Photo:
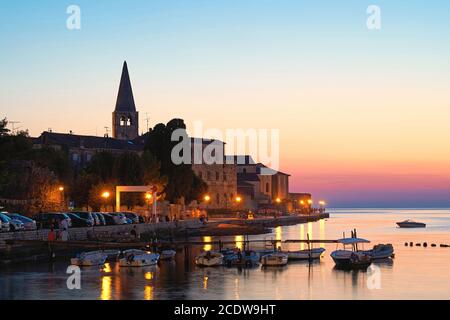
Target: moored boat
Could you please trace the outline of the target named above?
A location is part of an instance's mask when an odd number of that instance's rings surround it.
[[[250,250],[237,250],[235,251],[227,251],[224,255],[224,264],[228,266],[239,266],[250,267],[257,266],[259,263],[260,257],[258,253],[254,251]]]
[[[223,261],[224,257],[222,253],[211,251],[207,251],[202,253],[195,258],[195,264],[198,266],[204,267],[208,267],[219,266],[223,264]]]
[[[394,253],[394,248],[392,244],[378,244],[373,247],[373,249],[364,251],[362,252],[369,255],[373,259],[371,260],[380,259],[384,259],[392,257]]]
[[[395,223],[401,228],[425,228],[426,226],[426,224],[421,222],[417,222],[412,220],[406,220],[404,221]]]
[[[153,253],[141,250],[133,249],[123,251],[123,257],[119,261],[119,265],[122,267],[142,267],[147,266],[156,265],[159,259],[160,255],[156,253]]]
[[[175,258],[176,252],[175,250],[163,250],[160,255],[160,260],[171,260]]]
[[[304,250],[290,251],[283,251],[283,253],[287,254],[289,260],[304,260],[315,259],[319,259],[325,250],[324,248],[314,248],[310,250],[308,249]]]
[[[342,250],[336,250],[331,253],[331,256],[337,268],[348,269],[367,269],[372,262],[371,256],[363,251],[358,251],[358,244],[371,243],[368,240],[354,237],[352,238],[346,238],[338,240],[338,243],[343,245],[344,249]],[[346,245],[350,245],[353,248],[350,250],[346,250]]]
[[[117,261],[120,255],[120,252],[122,251],[115,249],[110,249],[108,250],[103,250],[103,253],[107,255],[107,260],[110,261]]]
[[[277,252],[278,253],[274,253],[265,255],[261,258],[261,262],[262,266],[283,266],[287,264],[288,262],[288,255],[283,253]]]
[[[71,259],[71,263],[72,265],[81,266],[94,266],[103,265],[105,262],[107,258],[107,254],[106,254],[101,251],[92,251],[90,252],[83,252],[79,254],[74,258]]]

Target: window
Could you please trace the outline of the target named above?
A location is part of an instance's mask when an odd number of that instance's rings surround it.
[[[245,167],[243,170],[244,175],[246,172],[247,174],[247,169]]]
[[[211,180],[211,173],[209,170],[207,173],[207,180]]]
[[[269,193],[269,183],[266,183],[266,193]]]
[[[217,204],[220,204],[220,196],[221,195],[217,194],[216,201]]]
[[[224,172],[223,177],[223,181],[227,181],[227,176]]]
[[[199,172],[198,176],[199,176],[200,179],[203,179],[203,172]]]
[[[120,126],[125,126],[127,121],[127,118],[125,116],[121,116],[120,119]]]
[[[76,162],[78,162],[80,157],[78,153],[73,153],[72,156],[72,160]]]
[[[220,178],[220,173],[218,172],[216,172],[216,180],[218,181]]]

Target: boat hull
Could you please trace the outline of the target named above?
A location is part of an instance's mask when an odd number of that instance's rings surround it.
[[[337,269],[361,269],[365,270],[371,265],[372,261],[371,257],[365,253],[359,252],[360,253],[350,251],[342,250],[338,250],[331,253],[331,256],[335,264]]]
[[[319,259],[325,250],[326,249],[320,248],[316,248],[318,249],[307,250],[291,251],[283,252],[288,255],[288,259],[291,260],[304,260],[315,259]]]
[[[426,226],[426,224],[424,223],[414,223],[402,222],[398,222],[397,225],[401,228],[425,228]]]
[[[173,250],[163,250],[160,255],[160,260],[171,260],[175,258],[176,252]]]
[[[195,258],[195,264],[200,267],[213,267],[222,265],[223,263],[224,256],[220,253],[213,252],[208,252],[200,255]]]
[[[288,255],[280,253],[276,253],[278,254],[272,254],[266,255],[261,258],[261,262],[262,266],[285,266],[288,262]]]

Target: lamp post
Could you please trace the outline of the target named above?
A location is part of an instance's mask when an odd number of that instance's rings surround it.
[[[150,193],[146,193],[145,196],[145,198],[147,202],[148,208],[147,207],[149,214],[150,212],[150,203],[152,198],[152,194]]]
[[[320,207],[321,212],[325,211],[326,202],[322,200],[318,202]]]
[[[110,196],[110,192],[106,191],[104,191],[101,195],[101,197],[105,199],[104,202],[105,200],[105,211],[107,211],[107,202]],[[120,208],[117,209],[120,210]]]
[[[64,188],[63,186],[59,186],[58,189],[59,193],[60,191],[60,196],[62,207],[66,205],[65,199]],[[63,210],[66,208],[62,208]]]

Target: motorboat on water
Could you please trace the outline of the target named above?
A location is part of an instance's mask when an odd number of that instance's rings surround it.
[[[406,220],[404,221],[395,223],[401,228],[425,228],[426,226],[426,224],[421,222],[417,222],[412,220]]]
[[[360,238],[353,237],[351,238],[345,238],[337,240],[338,244],[343,244],[343,250],[336,250],[331,253],[331,256],[337,268],[348,269],[367,269],[371,265],[372,261],[372,257],[368,254],[363,251],[358,250],[358,244],[371,243],[368,240]],[[347,246],[351,246],[351,250],[346,249]]]
[[[288,259],[291,260],[302,260],[319,259],[324,252],[325,252],[325,248],[314,248],[310,250],[308,249],[304,250],[292,251],[285,251],[281,252],[284,253],[288,255]]]
[[[392,257],[394,254],[394,248],[392,244],[378,244],[373,247],[373,249],[364,251],[362,252],[369,255],[372,259],[373,260],[382,259],[386,259]]]
[[[219,252],[210,251],[206,251],[204,252],[203,252],[195,258],[195,263],[197,266],[204,267],[208,267],[219,266],[223,264],[224,255],[223,254]]]
[[[108,256],[102,251],[92,251],[90,252],[83,252],[79,254],[74,258],[71,258],[71,263],[72,265],[81,266],[96,266],[103,265],[105,262]]]
[[[135,249],[132,249],[123,251],[123,257],[119,261],[119,266],[124,267],[141,267],[155,265],[157,264],[160,257],[160,255],[156,253],[153,253],[146,251]]]
[[[288,262],[288,255],[284,253],[278,252],[277,253],[273,253],[265,255],[261,258],[261,262],[262,266],[285,266]]]
[[[176,252],[175,250],[163,250],[160,255],[160,260],[171,260],[175,258]]]

